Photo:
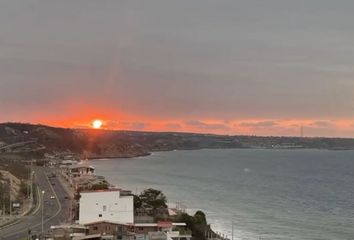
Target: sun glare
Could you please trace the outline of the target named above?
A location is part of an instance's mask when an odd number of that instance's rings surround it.
[[[92,123],[92,127],[95,129],[100,129],[101,128],[103,124],[101,120],[94,120]]]

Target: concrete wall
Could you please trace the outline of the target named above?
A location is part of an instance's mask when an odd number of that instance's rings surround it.
[[[107,235],[112,235],[119,236],[117,235],[123,236],[121,235],[126,235],[128,230],[128,226],[121,225],[112,223],[104,222],[97,222],[99,223],[95,223],[87,225],[87,226],[89,229],[89,234],[98,234],[103,233]]]
[[[134,223],[133,196],[120,196],[120,191],[97,191],[95,192],[85,192],[81,193],[79,213],[79,224],[85,224],[100,221],[111,221],[125,223]]]

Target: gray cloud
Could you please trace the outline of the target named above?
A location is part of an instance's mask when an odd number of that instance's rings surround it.
[[[256,128],[261,127],[259,128],[273,127],[278,125],[278,123],[274,121],[260,121],[258,122],[244,122],[239,124],[240,126],[245,127],[251,127]]]
[[[64,116],[72,114],[71,103],[78,102],[82,105],[105,107],[119,111],[151,117],[158,116],[165,119],[323,119],[354,117],[354,104],[352,90],[354,86],[354,41],[353,1],[314,0],[220,1],[207,0],[183,1],[113,1],[80,0],[74,1],[29,1],[13,0],[0,2],[0,69],[1,73],[0,88],[0,121],[19,120],[30,121],[30,113],[35,111],[38,116]],[[195,126],[203,128],[227,128],[227,124],[205,124],[201,122]],[[144,124],[136,124],[133,128],[145,128]]]
[[[119,122],[118,124],[119,128],[123,129],[132,130],[139,130],[137,131],[143,130],[149,126],[147,123],[141,122]]]
[[[120,123],[117,121],[110,120],[105,122],[104,123],[103,127],[109,129],[116,129],[120,127]]]
[[[170,130],[174,130],[175,131],[180,130],[182,129],[182,125],[177,123],[168,123],[164,125],[166,129]]]
[[[208,130],[230,130],[230,127],[225,124],[215,123],[207,123],[197,120],[188,120],[190,121],[185,121],[185,125],[188,126],[201,129]]]
[[[324,128],[332,128],[336,126],[332,123],[334,122],[321,120],[320,121],[316,121],[310,124],[312,125],[309,125],[313,127]]]

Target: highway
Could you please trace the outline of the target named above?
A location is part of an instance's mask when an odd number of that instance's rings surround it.
[[[0,240],[14,240],[27,239],[29,228],[33,234],[40,234],[42,231],[42,206],[43,208],[43,220],[44,232],[50,229],[50,226],[64,223],[70,216],[71,202],[70,197],[61,184],[57,177],[50,177],[54,171],[47,167],[34,167],[35,175],[35,182],[39,188],[38,195],[39,193],[39,204],[34,211],[13,224],[0,229]],[[41,191],[45,191],[43,197],[43,201],[41,201]]]

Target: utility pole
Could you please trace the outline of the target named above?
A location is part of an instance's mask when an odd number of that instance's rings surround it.
[[[12,203],[11,194],[12,184],[12,180],[10,176],[9,181],[9,203],[10,207],[9,205],[10,219],[12,216]]]
[[[42,190],[41,201],[42,207],[41,222],[41,234],[43,238],[44,235],[44,196],[45,192],[46,191]]]
[[[4,218],[5,210],[4,206],[4,202],[5,198],[4,200],[5,191],[4,184],[1,182],[0,181],[1,187],[2,192],[1,190],[2,196],[1,194],[2,202],[2,215],[1,213],[2,217],[3,218]]]
[[[27,164],[28,170],[28,174],[27,189],[27,197],[29,200],[30,196],[30,185],[31,171],[30,166],[31,165]]]
[[[30,185],[30,190],[31,196],[30,194],[31,200],[31,204],[33,204],[33,198],[34,194],[33,189],[33,183],[34,185],[33,181],[34,179],[33,180],[34,176],[33,165],[33,160],[32,158],[30,168],[31,172]]]
[[[6,185],[2,184],[3,192],[2,201],[3,199],[3,207],[2,205],[3,209],[3,217],[5,220],[6,214],[6,206],[5,199],[6,201],[5,196],[5,186]]]

